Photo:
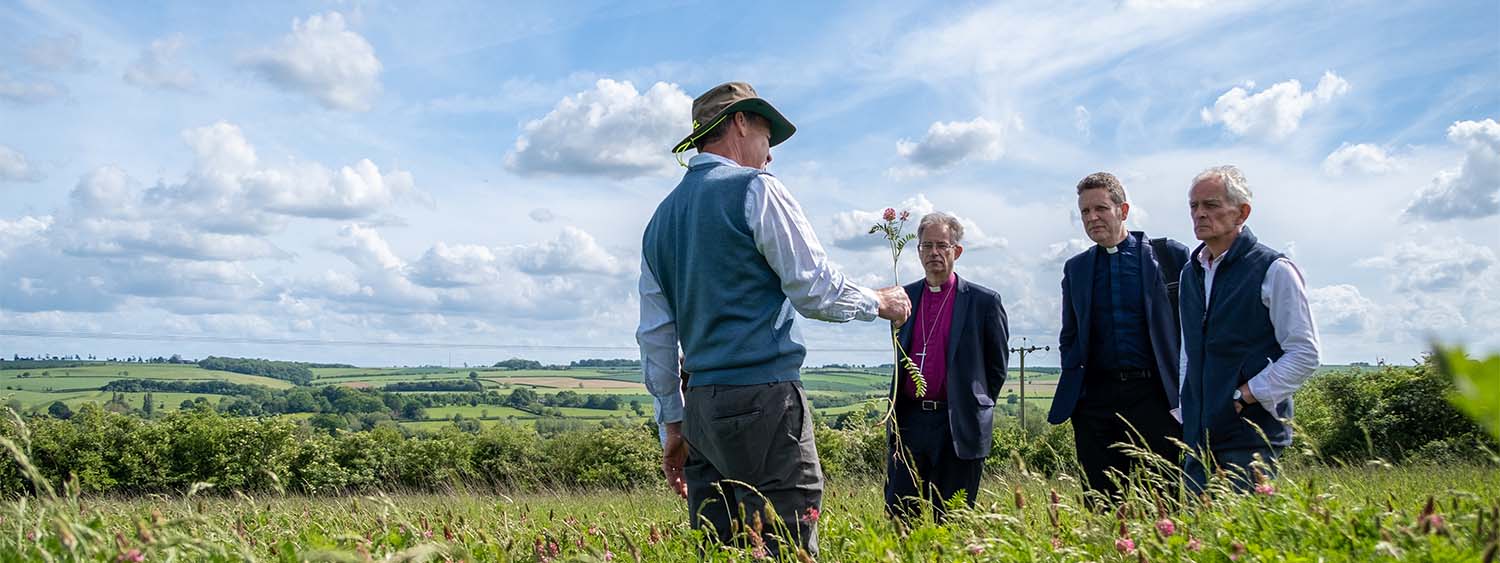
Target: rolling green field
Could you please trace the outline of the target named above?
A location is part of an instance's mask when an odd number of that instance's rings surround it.
[[[580,368],[545,370],[514,370],[486,367],[445,368],[439,367],[358,367],[354,368],[313,368],[312,386],[334,385],[379,389],[392,383],[451,381],[466,381],[473,372],[485,390],[503,393],[525,388],[544,394],[568,391],[581,395],[613,395],[620,398],[622,407],[614,411],[578,408],[562,408],[563,417],[591,420],[620,417],[639,417],[627,406],[632,400],[642,404],[647,418],[652,414],[652,399],[641,382],[638,368]],[[40,369],[0,369],[0,399],[23,411],[44,409],[57,400],[75,409],[88,402],[105,403],[114,395],[99,388],[118,379],[150,379],[184,381],[222,381],[284,389],[294,387],[290,382],[267,377],[203,369],[193,364],[96,363],[76,366]],[[820,415],[835,416],[865,408],[865,404],[888,393],[889,368],[849,368],[832,367],[804,369],[803,383],[809,397],[836,404],[851,399],[859,400],[849,405],[819,407]],[[400,422],[411,429],[435,429],[447,424],[454,415],[491,422],[510,419],[529,425],[540,416],[502,405],[450,405],[427,409],[424,420]],[[1054,367],[1027,372],[1027,404],[1048,409],[1058,378]],[[182,402],[202,398],[215,405],[228,397],[223,395],[184,393],[153,393],[157,411],[177,410]],[[998,400],[1003,403],[1019,391],[1019,372],[1012,370]],[[122,399],[130,408],[140,408],[144,399],[143,393],[124,393]],[[459,394],[463,391],[403,391],[407,393]]]

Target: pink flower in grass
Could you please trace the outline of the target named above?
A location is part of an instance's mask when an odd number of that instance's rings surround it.
[[[809,507],[801,517],[802,522],[815,523],[820,519],[820,510],[816,507]]]
[[[1276,493],[1274,485],[1268,482],[1264,482],[1256,485],[1254,491],[1258,494],[1268,496],[1272,496]]]
[[[613,560],[615,556],[611,551],[606,550],[603,555],[603,560],[607,562]]]
[[[897,215],[896,211],[892,208],[886,208],[883,214],[883,219],[886,221],[893,221],[897,219]]]
[[[1132,539],[1125,537],[1120,537],[1115,542],[1115,547],[1117,551],[1128,554],[1134,552],[1136,548],[1135,544]]]
[[[1156,522],[1156,530],[1164,537],[1169,537],[1175,534],[1175,523],[1169,518],[1163,518]]]
[[[1247,550],[1245,544],[1238,542],[1234,542],[1231,547],[1231,552],[1228,558],[1233,561],[1238,561],[1244,556]]]
[[[1186,548],[1190,551],[1197,552],[1202,550],[1202,545],[1201,541],[1197,538],[1191,538],[1186,545]]]
[[[117,562],[123,562],[138,563],[144,561],[144,554],[138,549],[133,548],[119,554],[116,559]]]
[[[1062,542],[1059,537],[1053,536],[1051,539],[1051,543],[1053,550],[1059,550],[1062,546]]]

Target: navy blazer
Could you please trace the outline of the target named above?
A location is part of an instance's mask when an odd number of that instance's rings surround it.
[[[955,275],[955,292],[952,305],[952,321],[946,349],[946,386],[949,420],[956,455],[961,459],[978,459],[988,456],[991,448],[995,399],[1005,382],[1008,357],[1008,321],[1000,295],[986,287],[969,282]],[[900,330],[899,337],[902,347],[910,353],[915,322],[919,315],[925,279],[904,286],[912,305],[912,313]],[[892,380],[892,396],[900,395],[899,380]],[[906,376],[898,360],[895,377]]]
[[[1103,250],[1096,245],[1067,260],[1062,283],[1062,327],[1059,342],[1062,372],[1047,421],[1059,425],[1070,418],[1083,392],[1089,342],[1092,288],[1096,255]],[[1181,334],[1155,254],[1155,249],[1143,232],[1133,232],[1140,237],[1142,279],[1156,282],[1143,284],[1145,291],[1144,302],[1149,335],[1158,374],[1170,406],[1174,408],[1179,404],[1179,373]],[[1167,246],[1178,262],[1187,266],[1188,250],[1182,243],[1168,239]]]

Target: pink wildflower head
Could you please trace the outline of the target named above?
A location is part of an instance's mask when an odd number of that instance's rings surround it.
[[[977,556],[984,552],[984,547],[982,544],[974,543],[968,546],[968,550],[969,554]]]
[[[754,559],[765,559],[769,557],[767,550],[764,545],[757,545],[752,549],[751,554]]]
[[[820,519],[820,510],[815,506],[809,507],[801,517],[802,521],[811,523],[816,522]]]
[[[1116,550],[1122,553],[1131,553],[1135,551],[1136,547],[1132,539],[1125,537],[1121,537],[1115,540],[1115,546]]]
[[[1051,544],[1053,549],[1056,550],[1060,549],[1062,545],[1062,542],[1059,537],[1053,536],[1051,539]]]
[[[1268,482],[1262,482],[1264,483],[1257,484],[1254,489],[1257,494],[1268,496],[1274,495],[1276,491],[1274,485]]]
[[[119,554],[116,559],[117,562],[123,562],[138,563],[144,561],[144,555],[139,549],[133,548]]]
[[[1191,538],[1186,545],[1186,547],[1189,551],[1196,552],[1201,551],[1202,547],[1201,541],[1197,538]]]
[[[892,208],[886,208],[883,214],[883,219],[886,221],[892,221],[896,220],[897,216],[896,211]]]
[[[613,560],[615,556],[612,551],[606,550],[603,555],[603,560],[607,562]]]
[[[1156,530],[1164,537],[1169,537],[1175,534],[1175,523],[1169,518],[1163,518],[1156,522]]]
[[[910,212],[906,210],[901,211],[899,216],[899,220],[904,221],[909,220],[910,216]]]

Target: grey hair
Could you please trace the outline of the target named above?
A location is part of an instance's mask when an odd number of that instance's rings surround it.
[[[937,211],[927,214],[922,217],[918,225],[917,232],[919,239],[924,229],[932,225],[945,225],[952,236],[953,242],[957,243],[961,242],[964,232],[964,227],[955,216],[941,211]]]
[[[1205,181],[1212,179],[1221,183],[1226,191],[1228,202],[1234,205],[1251,204],[1253,197],[1249,184],[1242,171],[1233,165],[1221,165],[1205,169],[1194,178],[1190,187],[1195,187]]]
[[[1123,185],[1116,176],[1107,172],[1097,172],[1086,177],[1077,184],[1076,191],[1080,196],[1084,191],[1092,189],[1105,189],[1113,203],[1117,206],[1128,202],[1128,196]]]

